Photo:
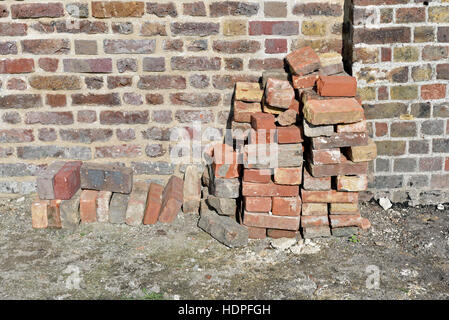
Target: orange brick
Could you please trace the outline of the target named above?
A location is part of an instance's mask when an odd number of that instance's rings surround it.
[[[271,197],[244,197],[244,206],[246,211],[253,212],[270,212],[271,210],[272,205],[272,201]]]
[[[274,171],[274,181],[276,184],[289,185],[297,185],[301,184],[302,180],[302,165],[301,167],[293,168],[275,168]]]
[[[295,217],[285,216],[279,216],[262,213],[253,213],[244,211],[243,221],[244,225],[249,226],[255,227],[266,228],[278,229],[295,231],[299,230],[300,218],[299,216]]]
[[[303,135],[301,130],[298,126],[292,125],[293,126],[281,127],[277,127],[277,141],[279,144],[283,144],[300,143],[304,141],[303,139]]]
[[[276,129],[275,122],[275,117],[271,114],[263,113],[259,112],[261,113],[256,113],[251,115],[251,122],[252,128],[256,130],[263,129],[267,130]]]
[[[319,69],[320,67],[320,60],[318,56],[315,52],[311,47],[304,47],[294,51],[289,54],[285,57],[286,60],[289,65],[291,71],[295,74],[300,76],[309,74]]]
[[[48,209],[50,202],[49,200],[41,200],[37,198],[32,204],[31,206],[32,222],[32,227],[38,229],[43,228],[47,228],[48,226],[48,220],[47,215]]]
[[[293,75],[292,78],[293,87],[297,89],[300,89],[311,88],[315,87],[316,83],[319,78],[319,76],[318,72],[314,72],[314,73],[308,75],[302,76]]]
[[[320,96],[327,97],[353,97],[356,95],[357,87],[357,82],[355,77],[347,76],[338,76],[334,75],[332,76],[321,76],[317,82],[317,90]]]
[[[148,193],[145,211],[144,213],[143,224],[148,225],[155,224],[158,220],[161,207],[162,203],[162,196],[164,187],[160,185],[155,183],[151,183],[149,188]]]
[[[272,170],[270,169],[244,169],[243,181],[247,182],[264,183],[269,183],[271,180]]]
[[[97,221],[96,210],[96,200],[98,195],[98,191],[94,190],[82,190],[80,200],[80,214],[81,222],[84,223],[90,223],[95,222]]]
[[[266,197],[280,196],[281,197],[291,197],[299,195],[299,186],[295,185],[294,186],[274,184],[273,182],[261,184],[263,183],[257,183],[243,182],[242,193],[243,196]]]
[[[158,220],[163,223],[169,223],[173,222],[182,206],[183,200],[183,179],[172,175],[164,189],[162,197],[162,203],[160,212]]]
[[[273,197],[272,200],[272,212],[274,215],[287,216],[299,216],[301,212],[301,199],[298,195],[297,197]]]

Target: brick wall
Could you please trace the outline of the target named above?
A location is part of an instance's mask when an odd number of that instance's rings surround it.
[[[189,125],[192,120],[201,121],[205,127],[224,128],[227,124],[233,85],[236,80],[257,81],[263,70],[282,68],[284,54],[306,44],[322,51],[342,49],[343,0],[285,1],[194,1],[0,1],[0,193],[27,193],[35,190],[35,175],[43,167],[57,158],[104,162],[119,162],[133,167],[137,177],[163,180],[180,169],[169,162],[169,128]]]
[[[394,201],[414,200],[415,203],[447,202],[449,198],[449,140],[449,0],[424,1],[416,0],[353,0],[352,25],[352,69],[359,82],[359,90],[363,98],[365,111],[371,127],[371,132],[377,143],[379,155],[373,166],[374,178],[370,185],[376,194],[390,193]]]

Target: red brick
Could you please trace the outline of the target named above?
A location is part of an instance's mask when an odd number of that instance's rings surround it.
[[[282,230],[278,229],[267,229],[267,236],[274,239],[285,238],[294,238],[298,239],[301,237],[299,231]]]
[[[319,78],[319,76],[318,72],[316,72],[311,74],[303,76],[292,75],[292,79],[293,87],[297,89],[314,88]]]
[[[272,200],[271,197],[244,197],[244,208],[246,211],[253,212],[267,212],[267,213],[271,211],[272,204]]]
[[[302,164],[301,167],[293,168],[275,168],[274,171],[274,181],[276,184],[287,185],[300,185],[302,181]]]
[[[305,203],[358,203],[358,192],[341,192],[333,190],[327,191],[309,191],[302,189],[301,191],[302,201]]]
[[[233,120],[237,122],[243,122],[250,123],[251,121],[251,115],[255,113],[260,112],[262,111],[261,104],[257,102],[252,102],[234,101]]]
[[[347,76],[320,76],[320,78],[317,82],[317,90],[320,96],[327,97],[353,97],[356,95],[357,87],[357,82],[355,77]]]
[[[342,161],[342,155],[339,148],[334,148],[332,149],[320,149],[322,150],[311,149],[310,152],[311,159],[313,164],[318,165],[332,164],[341,163]]]
[[[275,117],[271,114],[270,114],[259,112],[260,113],[255,113],[251,115],[251,124],[253,129],[258,130],[262,129],[269,130],[276,129],[275,122]]]
[[[271,106],[280,108],[284,109],[288,109],[292,102],[295,96],[294,90],[289,81],[281,80],[273,78],[268,78],[265,91],[266,102]]]
[[[357,215],[329,215],[329,217],[330,223],[332,228],[345,227],[355,226],[360,227],[362,222],[362,218],[359,214]]]
[[[388,133],[388,124],[386,123],[380,122],[382,123],[376,122],[375,124],[376,136],[379,137],[386,136]]]
[[[271,178],[272,172],[270,169],[244,169],[243,180],[245,182],[263,183],[267,183],[271,182]]]
[[[446,157],[445,164],[445,171],[449,171],[449,157]]]
[[[80,214],[81,222],[86,223],[90,223],[95,222],[97,221],[96,212],[96,200],[98,195],[98,191],[94,190],[84,190],[81,192],[80,203]]]
[[[270,54],[274,54],[283,53],[287,52],[287,39],[266,39],[265,42],[265,53]]]
[[[307,101],[303,110],[304,118],[310,123],[314,125],[336,124],[343,123],[352,123],[360,121],[364,119],[364,112],[359,102],[353,98],[337,98],[339,99],[316,100],[309,100]]]
[[[293,99],[289,107],[288,108],[288,109],[296,111],[298,114],[302,114],[302,111],[301,106],[298,100],[294,99]]]
[[[441,99],[445,98],[446,94],[446,85],[444,84],[432,84],[428,85],[425,85],[421,86],[421,95],[422,99],[427,100],[437,99]]]
[[[46,97],[46,104],[52,107],[63,107],[67,105],[67,102],[66,95],[62,94],[47,94]]]
[[[280,144],[285,144],[300,143],[304,141],[303,139],[303,135],[300,127],[293,125],[292,126],[282,127],[277,127],[277,142]]]
[[[302,216],[301,219],[301,228],[310,227],[329,226],[329,220],[327,215],[310,215],[308,216]]]
[[[273,215],[286,216],[299,216],[301,212],[301,198],[298,196],[294,197],[273,197],[272,200],[272,211]]]
[[[271,182],[263,184],[261,183],[257,183],[243,182],[242,195],[245,196],[267,197],[272,196],[291,197],[299,195],[299,186],[278,185]]]
[[[37,229],[42,228],[47,228],[48,224],[48,220],[47,215],[48,209],[50,202],[49,200],[41,200],[37,198],[33,202],[31,206],[32,222],[32,227]]]
[[[326,203],[303,203],[302,206],[302,216],[327,216],[328,214],[328,204]]]
[[[70,162],[67,162],[57,173],[54,178],[54,191],[56,199],[67,200],[71,199],[74,194],[79,190],[80,186],[80,170],[82,163],[81,161],[74,161]]]
[[[62,17],[64,14],[64,8],[62,3],[26,3],[24,4],[15,4],[11,5],[11,15],[13,19],[22,18],[27,19],[27,18],[58,17]]]
[[[294,51],[286,56],[286,60],[289,65],[292,72],[297,75],[301,76],[306,75],[315,71],[320,68],[320,61],[318,56],[315,52],[311,47],[304,47]]]
[[[34,71],[34,59],[22,58],[20,59],[10,59],[0,60],[0,74],[12,74],[29,73]]]
[[[356,163],[348,160],[338,164],[320,165],[315,165],[307,162],[308,168],[312,176],[320,178],[321,177],[327,177],[341,175],[360,175],[367,174],[368,168],[368,162],[360,162]]]
[[[173,222],[181,208],[183,201],[183,180],[180,178],[172,175],[164,189],[162,197],[162,203],[160,212],[158,220],[163,223],[169,223]]]
[[[246,227],[248,230],[248,235],[249,239],[265,239],[267,234],[267,230],[266,228],[262,228],[246,226]]]
[[[143,225],[155,224],[158,220],[161,207],[162,203],[162,196],[164,187],[160,185],[155,183],[151,183],[148,192],[146,207],[143,220]]]
[[[329,190],[331,189],[331,177],[314,177],[310,174],[306,168],[304,168],[303,171],[303,188],[307,190],[314,190],[318,191]]]
[[[59,61],[58,59],[50,58],[39,58],[38,63],[39,67],[45,71],[50,72],[54,72],[56,71],[58,67]]]
[[[271,215],[262,213],[253,213],[244,211],[243,224],[247,226],[266,228],[278,229],[295,231],[299,230],[300,217],[280,216]]]

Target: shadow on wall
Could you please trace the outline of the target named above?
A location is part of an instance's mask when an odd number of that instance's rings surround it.
[[[345,71],[352,76],[352,57],[353,47],[352,43],[353,31],[352,25],[353,19],[353,9],[352,0],[346,0],[344,6],[343,29],[342,31],[343,43],[342,53]]]

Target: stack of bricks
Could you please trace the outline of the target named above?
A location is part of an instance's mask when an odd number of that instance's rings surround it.
[[[83,163],[79,161],[71,162],[55,162],[42,171],[37,178],[38,198],[32,203],[32,228],[76,228],[80,223],[107,222],[115,224],[125,223],[132,226],[137,226],[142,224],[169,223],[175,219],[182,205],[183,197],[183,180],[175,176],[170,178],[165,188],[159,184],[142,181],[133,182],[133,172],[131,168],[112,164]]]
[[[299,103],[296,99],[294,90],[287,78],[287,73],[265,73],[263,83],[265,91],[261,89],[259,83],[236,83],[234,110],[234,122],[248,122],[250,126],[247,142],[242,151],[244,168],[243,172],[242,193],[243,198],[240,208],[240,221],[247,227],[250,238],[259,239],[269,236],[274,238],[285,237],[299,237],[301,202],[299,195],[299,186],[302,180],[302,167],[303,159],[302,136],[300,128],[296,125],[299,111]],[[277,162],[274,168],[273,161]],[[248,106],[246,109],[240,106]]]
[[[358,205],[358,192],[367,190],[368,181],[368,162],[376,158],[376,145],[368,136],[364,112],[360,102],[356,97],[357,84],[355,78],[344,73],[341,56],[331,53],[319,56],[310,48],[303,48],[288,55],[286,59],[293,74],[293,82],[302,100],[303,126],[306,148],[305,152],[306,162],[304,169],[301,193],[303,205],[302,209],[301,226],[305,238],[333,236],[348,236],[356,233],[359,228],[369,228],[369,221],[361,217]]]
[[[244,129],[249,132],[243,136],[248,142],[243,148],[242,201],[239,212],[240,222],[248,228],[250,238],[281,237],[297,238],[302,235],[306,238],[353,235],[360,228],[369,228],[369,221],[361,217],[358,205],[358,192],[366,190],[368,182],[368,162],[376,158],[376,145],[368,137],[366,122],[360,99],[356,97],[357,84],[355,79],[345,73],[341,55],[334,52],[318,54],[308,46],[290,53],[285,60],[291,72],[279,71],[264,72],[262,79],[263,90],[258,83],[236,83],[232,127]],[[303,167],[303,152],[306,160]]]

